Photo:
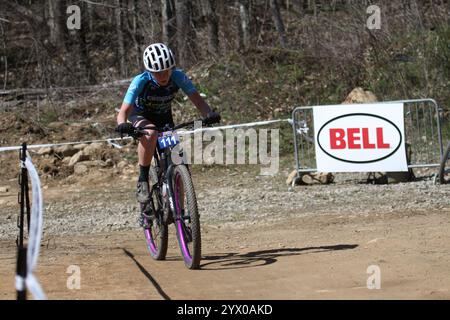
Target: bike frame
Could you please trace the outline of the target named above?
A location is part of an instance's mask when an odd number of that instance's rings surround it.
[[[158,167],[163,169],[164,176],[162,176],[163,182],[166,182],[168,187],[169,207],[174,221],[178,221],[177,220],[174,203],[174,192],[172,184],[173,172],[175,167],[181,165],[186,166],[189,172],[189,166],[184,163],[176,164],[172,163],[171,159],[171,155],[172,151],[176,146],[172,146],[161,150],[157,143],[154,156],[156,163]],[[154,125],[139,128],[138,132],[145,134],[141,131],[147,129],[152,129],[158,131],[158,135],[165,131],[174,131],[181,128],[192,125],[197,121],[204,121],[202,119],[187,122],[171,127],[167,124],[162,128],[157,127],[153,126]],[[183,155],[183,151],[180,149],[180,155]],[[160,178],[160,173],[158,173],[158,181]]]
[[[189,169],[188,165],[183,162],[179,164],[174,164],[171,159],[171,154],[174,147],[169,147],[163,150],[160,149],[158,145],[156,145],[156,151],[155,149],[156,154],[154,156],[156,164],[159,168],[163,170],[160,176],[158,173],[158,179],[162,178],[162,183],[166,182],[168,187],[167,191],[168,193],[169,205],[170,213],[175,221],[178,219],[176,215],[174,203],[174,192],[172,182],[173,174],[175,167],[181,165],[185,166]],[[180,154],[182,155],[182,150],[180,150]]]

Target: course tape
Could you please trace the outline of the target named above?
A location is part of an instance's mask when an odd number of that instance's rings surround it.
[[[180,130],[176,132],[180,135],[186,135],[206,131],[214,131],[218,130],[240,128],[247,127],[260,126],[274,123],[283,122],[287,122],[292,123],[292,119],[278,119],[276,120],[271,120],[255,122],[241,124],[221,126],[217,127],[208,127],[187,131]],[[53,147],[66,145],[87,144],[101,142],[106,142],[117,148],[121,148],[121,146],[113,142],[123,140],[132,139],[132,137],[125,137],[121,138],[110,138],[97,140],[93,140],[70,142],[47,144],[26,145],[28,149],[32,149],[48,147]],[[21,146],[10,146],[6,147],[0,147],[0,152],[19,150],[23,147]]]
[[[37,263],[40,248],[43,225],[43,215],[44,211],[40,180],[37,171],[31,161],[31,159],[28,155],[25,161],[25,166],[27,169],[31,179],[32,195],[32,202],[30,223],[29,230],[29,237],[27,251],[27,274],[25,280],[24,278],[16,275],[16,289],[20,291],[24,289],[23,284],[25,281],[25,285],[32,294],[35,300],[45,300],[46,296],[43,291],[37,279],[33,274],[33,271]]]

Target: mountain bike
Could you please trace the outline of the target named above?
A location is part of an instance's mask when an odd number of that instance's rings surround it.
[[[199,269],[201,257],[201,240],[200,219],[194,187],[188,165],[183,162],[183,153],[178,136],[175,130],[192,126],[195,121],[201,121],[205,125],[204,120],[196,120],[173,126],[167,125],[163,127],[149,126],[135,128],[134,132],[129,134],[136,139],[143,135],[148,135],[146,129],[158,130],[158,141],[149,173],[150,197],[149,203],[141,204],[141,211],[143,215],[143,227],[148,249],[152,258],[156,260],[165,260],[168,246],[168,225],[174,223],[179,246],[186,267],[190,269]]]

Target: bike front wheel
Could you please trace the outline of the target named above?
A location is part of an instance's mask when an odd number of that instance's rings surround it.
[[[155,165],[150,167],[149,183],[152,187],[150,204],[152,207],[153,215],[152,219],[145,218],[145,224],[149,226],[144,228],[144,232],[149,252],[152,258],[156,260],[164,260],[167,254],[168,242],[168,229],[167,224],[164,223],[163,218],[163,211],[160,190],[158,186],[158,178]]]
[[[190,174],[186,166],[184,165],[179,165],[174,168],[172,184],[173,188],[174,205],[175,213],[175,225],[179,246],[186,266],[190,269],[198,269],[200,264],[201,256],[201,239],[200,222],[196,197],[194,188]]]

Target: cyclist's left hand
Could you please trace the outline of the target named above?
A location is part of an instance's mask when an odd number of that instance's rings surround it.
[[[219,113],[214,111],[210,111],[204,119],[204,123],[206,124],[210,124],[219,123],[221,119],[221,117]]]
[[[120,133],[122,139],[124,134],[129,134],[133,133],[134,129],[133,125],[130,123],[125,122],[118,125],[115,130],[116,132]]]

